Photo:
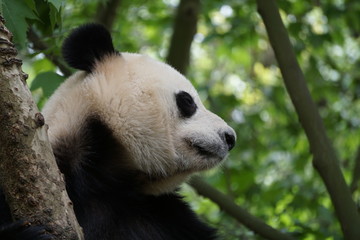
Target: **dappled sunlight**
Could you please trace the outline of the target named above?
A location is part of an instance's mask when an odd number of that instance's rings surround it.
[[[312,11],[308,12],[305,16],[305,22],[307,22],[311,27],[312,31],[316,34],[324,34],[328,32],[329,30],[328,24],[328,20],[327,18],[320,7],[314,7]]]

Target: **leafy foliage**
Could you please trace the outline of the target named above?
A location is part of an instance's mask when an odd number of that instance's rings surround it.
[[[57,0],[16,0],[0,0],[1,9],[1,13],[6,20],[7,24],[6,24],[9,29],[14,35],[14,41],[18,46],[19,49],[24,49],[27,41],[26,34],[30,23],[39,22],[46,23],[50,22],[51,29],[54,29],[56,22],[61,23],[61,20],[59,11],[61,7],[61,1]],[[46,17],[41,16],[44,7],[51,10],[46,13]]]
[[[276,228],[289,233],[299,239],[342,239],[341,231],[325,186],[311,165],[312,158],[306,137],[299,123],[291,102],[284,88],[279,70],[267,38],[264,26],[257,12],[254,1],[242,0],[212,1],[203,2],[198,28],[192,47],[192,60],[188,75],[199,91],[206,105],[226,120],[237,132],[237,145],[220,171],[212,171],[206,174],[208,182],[232,197],[234,201]],[[290,1],[277,1],[281,9],[281,13],[309,87],[324,120],[328,133],[336,147],[342,169],[349,184],[353,179],[353,169],[356,153],[360,143],[360,74],[358,70],[360,63],[360,3],[355,0],[305,1],[296,0]],[[1,5],[9,28],[13,32],[25,58],[25,66],[30,75],[31,88],[40,106],[63,78],[52,72],[59,71],[58,67],[46,58],[47,52],[59,57],[59,46],[68,31],[79,24],[93,21],[102,1],[68,0],[63,3],[57,0],[3,0]],[[162,60],[165,59],[172,31],[174,12],[178,2],[173,0],[153,1],[136,0],[132,1],[123,0],[112,30],[116,47],[121,51],[140,52]],[[259,237],[219,210],[217,206],[186,188],[184,191],[195,209],[208,221],[221,229],[225,239],[260,239]],[[30,23],[32,28],[49,48],[45,51],[37,49],[27,41],[25,33]],[[355,201],[359,203],[360,192],[357,188],[353,194]]]
[[[53,93],[59,86],[64,80],[64,77],[57,74],[51,71],[48,72],[42,72],[38,74],[32,82],[30,89],[30,90],[34,92],[34,96],[38,96],[38,100],[37,101],[41,108],[46,101]],[[41,92],[37,92],[37,90],[41,90]]]
[[[30,1],[14,1],[8,0],[2,2],[2,8],[3,14],[7,22],[7,26],[14,35],[14,41],[20,45],[21,47],[25,47],[27,25],[26,19],[37,19],[37,17],[33,11],[35,10],[34,6],[34,2]]]

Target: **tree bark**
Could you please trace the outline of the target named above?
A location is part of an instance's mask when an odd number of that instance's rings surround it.
[[[327,136],[321,117],[307,87],[305,78],[296,59],[296,57],[291,45],[287,32],[283,24],[276,4],[274,0],[257,0],[258,10],[264,22],[267,32],[284,80],[286,88],[289,94],[298,115],[301,124],[304,129],[309,141],[311,153],[313,154],[313,165],[320,175],[326,186],[329,193],[337,215],[338,216],[345,239],[350,240],[360,240],[360,217],[348,187],[342,174],[338,161],[336,153],[331,142]]]
[[[181,1],[178,7],[173,29],[173,32],[171,40],[168,54],[167,59],[167,63],[172,66],[180,72],[184,74],[186,71],[189,64],[190,58],[190,50],[193,39],[197,29],[197,22],[198,16],[200,9],[200,0],[181,0]]]
[[[21,60],[16,58],[17,51],[11,41],[12,34],[4,27],[4,19],[0,16],[0,133],[0,183],[15,220],[22,219],[41,225],[49,227],[49,233],[53,234],[57,240],[83,239],[81,228],[78,224],[70,201],[67,194],[62,176],[58,168],[47,137],[47,127],[44,123],[44,119],[34,103],[30,92],[25,82],[27,75],[21,71]]]

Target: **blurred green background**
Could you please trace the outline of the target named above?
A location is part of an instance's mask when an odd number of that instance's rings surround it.
[[[191,46],[191,58],[187,76],[197,88],[204,103],[209,109],[224,118],[237,132],[237,144],[226,162],[218,169],[207,172],[203,176],[206,181],[233,199],[233,201],[278,230],[289,233],[297,239],[315,240],[319,239],[334,240],[342,239],[341,230],[328,194],[322,181],[313,167],[308,142],[285,88],[262,21],[258,13],[255,1],[244,0],[202,1],[197,24],[197,30]],[[324,1],[278,0],[280,11],[311,93],[319,109],[329,135],[336,149],[344,175],[351,189],[355,202],[359,204],[360,193],[354,171],[360,140],[359,128],[360,118],[360,0],[330,0]],[[95,21],[105,2],[100,0],[2,0],[1,4],[8,28],[13,32],[16,45],[23,60],[23,71],[29,74],[28,84],[40,109],[53,91],[65,78],[69,69],[61,70],[62,63],[60,52],[62,42],[70,30],[81,24]],[[122,0],[116,10],[116,16],[112,24],[111,30],[116,48],[124,52],[139,52],[166,62],[178,0],[147,1],[143,0]],[[222,211],[212,201],[196,194],[192,188],[187,185],[183,188],[186,198],[203,219],[218,228],[226,240],[245,239],[263,239]]]

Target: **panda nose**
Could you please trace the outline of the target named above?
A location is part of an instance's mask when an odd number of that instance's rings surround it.
[[[233,132],[232,132],[227,131],[223,133],[223,138],[225,141],[228,147],[228,152],[229,150],[230,152],[231,148],[232,150],[235,144],[235,136]]]

